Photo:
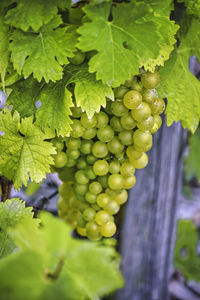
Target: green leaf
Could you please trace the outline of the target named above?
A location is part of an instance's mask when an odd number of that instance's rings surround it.
[[[30,175],[32,180],[38,183],[45,177],[47,172],[50,172],[50,164],[53,164],[53,157],[50,155],[56,153],[55,149],[51,143],[43,141],[46,137],[40,129],[33,124],[33,118],[31,117],[22,119],[20,124],[20,115],[15,111],[12,117],[11,112],[6,109],[0,113],[0,130],[4,132],[4,135],[0,137],[0,173],[14,182],[14,186],[17,190],[22,184],[26,185]]]
[[[52,0],[48,1],[48,6],[46,0],[33,0],[29,1],[25,0],[19,0],[15,1],[11,1],[17,4],[8,11],[5,17],[6,23],[22,30],[27,31],[31,26],[35,32],[44,24],[47,24],[57,13],[58,7],[63,8],[70,7],[71,1],[69,0]]]
[[[88,68],[86,64],[84,64],[80,66],[74,66],[70,65],[65,68],[65,73],[68,79],[67,84],[71,83],[75,83],[75,87],[74,92],[77,106],[79,106],[86,112],[89,117],[92,117],[94,113],[100,111],[101,106],[106,107],[106,97],[114,101],[114,95],[111,87],[109,87],[101,82],[96,80],[95,75],[88,72]]]
[[[61,81],[55,84],[51,83],[45,86],[42,90],[39,98],[42,104],[36,113],[36,124],[41,127],[46,129],[48,126],[54,135],[56,130],[58,136],[65,136],[69,133],[71,129],[70,125],[72,122],[70,118],[71,112],[69,108],[73,106],[72,99],[72,95],[65,86],[65,84]]]
[[[187,13],[190,14],[192,14],[199,18],[200,18],[200,0],[178,0],[178,2],[184,2],[187,9]]]
[[[200,129],[198,129],[194,135],[190,136],[189,141],[189,153],[185,160],[185,171],[188,178],[190,178],[194,176],[198,176],[197,177],[200,182],[200,157],[199,153],[200,149]]]
[[[7,104],[12,105],[13,105],[13,109],[18,111],[19,112],[21,117],[27,117],[33,115],[36,111],[36,104],[37,98],[40,92],[40,84],[35,80],[31,77],[29,77],[29,78],[25,80],[23,79],[18,82],[12,86],[12,91],[9,95],[7,99]]]
[[[191,24],[186,35],[182,36],[181,41],[179,48],[174,51],[170,58],[165,64],[164,68],[160,69],[161,80],[161,84],[158,89],[161,96],[167,98],[167,106],[166,110],[167,118],[167,124],[170,125],[175,121],[175,122],[179,120],[181,121],[184,128],[188,128],[193,134],[198,127],[200,116],[200,83],[196,77],[189,71],[189,58],[191,55],[195,55],[200,58],[200,23],[196,20],[194,18]]]
[[[111,2],[106,2],[100,3],[92,2],[83,9],[92,22],[86,23],[78,29],[80,36],[78,46],[81,50],[86,51],[96,50],[99,52],[91,58],[89,62],[89,70],[91,73],[96,72],[97,80],[101,79],[105,83],[114,87],[118,86],[133,75],[138,74],[139,68],[147,61],[150,68],[155,68],[155,64],[154,60],[160,57],[160,52],[164,42],[173,39],[168,32],[166,37],[165,25],[170,24],[169,17],[161,20],[159,14],[154,14],[153,10],[150,5],[143,3],[126,3],[118,4],[112,8],[112,21],[108,21],[111,11]]]
[[[115,249],[107,246],[102,247],[97,244],[86,241],[73,239],[70,235],[70,230],[68,226],[58,219],[47,213],[40,214],[42,226],[39,228],[26,219],[14,229],[12,229],[12,234],[16,244],[19,248],[17,252],[6,257],[0,261],[0,273],[2,276],[0,283],[0,298],[3,300],[23,300],[27,299],[42,300],[52,300],[56,299],[63,300],[69,299],[74,300],[78,299],[83,300],[90,299],[92,300],[104,295],[121,287],[123,283],[121,275],[119,271],[118,264],[115,258],[116,254]]]
[[[9,38],[10,34],[9,31],[9,26],[7,26],[4,22],[2,16],[0,12],[0,72],[2,84],[3,88],[5,88],[4,83],[6,72],[8,66],[9,60]]]
[[[22,200],[15,198],[11,199],[9,199],[5,202],[0,202],[0,230],[0,258],[4,257],[12,252],[15,246],[15,245],[11,236],[8,231],[8,229],[14,227],[21,222],[24,218],[24,217],[28,216],[31,221],[33,216],[32,209],[31,207],[25,207],[25,202]]]
[[[26,78],[33,73],[33,77],[40,81],[43,77],[47,83],[50,80],[54,82],[62,78],[63,70],[62,65],[69,63],[67,57],[72,57],[75,50],[75,45],[77,36],[74,26],[69,26],[64,28],[58,27],[62,22],[61,17],[57,16],[47,24],[41,27],[39,33],[28,32],[24,32],[20,30],[15,30],[11,36],[12,43],[10,43],[11,57],[15,69],[21,74],[22,73]]]
[[[200,281],[199,277],[200,269],[200,260],[196,252],[197,242],[198,244],[198,232],[194,225],[192,221],[188,220],[179,220],[178,224],[177,237],[177,238],[174,255],[174,262],[177,269],[181,271],[184,276],[188,281],[194,279],[192,280]]]

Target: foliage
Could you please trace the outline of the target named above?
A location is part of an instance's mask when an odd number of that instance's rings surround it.
[[[118,267],[118,257],[115,251],[112,247],[81,240],[76,240],[70,236],[70,228],[58,219],[47,213],[40,214],[41,226],[30,218],[30,208],[25,208],[19,199],[13,199],[4,204],[2,203],[0,212],[4,217],[1,221],[1,225],[5,229],[5,233],[11,235],[16,247],[15,251],[0,260],[0,272],[1,276],[0,287],[0,299],[12,299],[53,299],[57,298],[61,299],[96,299],[118,288],[122,287],[123,282]],[[20,208],[18,218],[12,219],[15,216],[17,207]],[[13,226],[8,231],[8,227]]]
[[[194,176],[196,176],[200,182],[200,157],[199,153],[200,145],[200,129],[198,129],[194,135],[190,136],[189,141],[189,145],[190,145],[189,149],[189,153],[185,160],[185,171],[188,178],[190,178]]]
[[[199,281],[200,260],[197,254],[196,249],[198,241],[198,233],[192,221],[188,220],[179,220],[178,224],[177,237],[176,245],[174,255],[174,261],[176,268],[180,270],[183,274],[186,279],[189,280],[193,279],[197,281]]]

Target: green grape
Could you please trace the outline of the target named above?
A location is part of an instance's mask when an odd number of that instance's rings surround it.
[[[90,181],[89,180],[84,171],[83,170],[79,170],[77,171],[76,171],[75,175],[75,179],[77,183],[82,184],[86,184]]]
[[[147,131],[152,129],[154,125],[154,118],[151,116],[148,117],[148,118],[137,124],[137,126],[140,130]]]
[[[84,216],[80,215],[77,220],[77,225],[82,228],[85,228],[87,222],[86,221],[83,217]]]
[[[78,200],[83,203],[84,201],[85,203],[85,199],[84,195],[81,195],[76,193],[76,196],[77,200]],[[80,207],[79,210],[81,211]]]
[[[155,115],[153,116],[154,124],[152,129],[151,130],[152,135],[153,134],[157,132],[157,130],[161,127],[162,123],[162,120],[160,116],[159,115]]]
[[[129,146],[133,144],[133,134],[131,130],[123,130],[123,131],[119,133],[119,138],[120,142],[124,145]]]
[[[114,115],[118,117],[120,117],[127,114],[128,112],[128,110],[124,105],[122,101],[116,101],[112,102],[111,106],[111,110]]]
[[[154,102],[158,97],[158,94],[156,90],[154,89],[145,89],[142,94],[143,98],[144,101],[150,104]]]
[[[135,76],[131,76],[133,77],[129,80],[126,80],[124,84],[125,87],[132,88],[132,85],[137,81],[137,77]]]
[[[148,103],[142,102],[141,103],[136,109],[132,110],[131,109],[131,114],[132,116],[136,121],[141,122],[146,119],[151,115],[151,109]]]
[[[64,147],[64,143],[63,142],[56,139],[52,139],[54,140],[51,140],[52,144],[56,147],[57,151],[57,152],[62,151]]]
[[[79,235],[84,237],[87,236],[86,232],[86,228],[82,228],[78,226],[77,227],[76,229]]]
[[[86,201],[85,203],[85,198],[86,197],[80,196],[84,198],[84,200],[81,201],[81,205],[79,209],[82,213],[86,208],[90,207],[88,203]],[[76,194],[76,196],[77,196],[77,195]]]
[[[76,165],[76,160],[72,159],[73,158],[69,158],[66,164],[67,167],[70,168]]]
[[[102,235],[102,236],[106,237],[110,237],[114,235],[116,232],[116,226],[114,222],[111,221],[107,223],[102,226],[101,225],[100,231]]]
[[[94,219],[96,215],[96,211],[92,208],[86,208],[83,212],[83,218],[87,221],[92,221]]]
[[[131,159],[138,159],[142,156],[142,152],[141,151],[137,151],[134,146],[130,146],[128,147],[127,148],[126,153],[130,160]]]
[[[165,103],[163,99],[159,97],[153,102],[155,103],[150,104],[150,107],[152,115],[159,115],[163,113],[165,109]]]
[[[76,165],[77,168],[80,169],[85,169],[87,167],[87,163],[85,159],[81,157],[81,158],[78,159]]]
[[[99,128],[103,128],[107,126],[109,119],[107,114],[103,112],[100,111],[99,113],[95,114],[96,118],[96,127]]]
[[[99,232],[95,234],[92,234],[88,233],[87,235],[88,239],[95,242],[100,240],[102,237],[101,233]]]
[[[99,206],[100,207],[105,208],[107,205],[110,200],[111,202],[111,197],[106,193],[101,193],[97,196],[96,201]]]
[[[142,74],[141,79],[142,85],[147,89],[153,89],[157,87],[159,85],[160,81],[160,76],[158,72],[157,71],[153,73],[149,72],[144,72],[146,73]]]
[[[111,153],[115,154],[119,154],[124,150],[124,146],[121,143],[119,139],[120,138],[114,137],[108,144],[108,149]]]
[[[116,190],[117,188],[117,190],[122,188],[123,186],[123,177],[119,174],[113,174],[109,176],[108,180],[108,184],[111,189]]]
[[[115,117],[112,117],[110,121],[110,126],[115,130],[113,131],[120,132],[124,129],[123,128],[121,124],[120,119],[118,117],[114,116]]]
[[[79,138],[82,137],[85,129],[82,126],[80,121],[76,119],[74,119],[73,122],[72,126],[71,124],[72,131],[70,132],[71,136],[75,138]]]
[[[93,141],[91,140],[82,140],[80,150],[83,154],[90,154],[92,150]]]
[[[68,159],[66,154],[63,152],[57,152],[57,153],[54,157],[54,164],[56,168],[63,168],[66,164]]]
[[[124,189],[114,197],[115,202],[116,201],[118,205],[122,205],[123,204],[127,201],[128,197],[128,194],[126,190]]]
[[[73,119],[74,118],[80,118],[82,113],[81,107],[72,107],[71,109]]]
[[[104,209],[110,214],[112,215],[117,214],[118,210],[119,212],[120,207],[117,203],[116,201],[111,199],[108,203]]]
[[[115,156],[121,164],[125,159],[125,152],[124,151],[118,154],[115,154]]]
[[[131,158],[131,162],[136,169],[140,169],[145,168],[148,163],[148,157],[146,153],[142,153],[142,155],[139,159],[135,160],[132,160]]]
[[[95,211],[99,211],[101,208],[96,204],[92,204],[91,206]]]
[[[92,193],[89,191],[88,191],[85,196],[85,199],[88,203],[92,204],[96,203],[97,195]]]
[[[109,170],[109,165],[106,160],[97,160],[94,164],[93,169],[95,174],[99,176],[103,176],[107,174]]]
[[[142,92],[143,88],[141,81],[137,81],[132,85],[132,89],[138,91],[138,92]]]
[[[94,161],[97,161],[98,158],[93,155],[94,154],[90,154],[86,156],[86,160],[88,164],[92,165],[96,162]]]
[[[123,128],[123,129],[128,130],[130,130],[136,127],[137,123],[136,122],[132,117],[130,113],[129,113],[126,115],[121,117],[120,120],[121,124]]]
[[[117,191],[119,190],[113,190],[109,188],[106,188],[105,192],[110,196],[113,198],[114,197],[119,193],[121,192],[121,190]]]
[[[87,223],[86,226],[86,232],[89,239],[93,240],[97,240],[101,238],[100,230],[99,226],[96,222],[92,221],[91,221]]]
[[[65,181],[73,181],[74,179],[75,167],[67,167],[67,166],[66,164],[63,168],[59,169],[58,175],[60,180]]]
[[[96,195],[101,193],[102,189],[102,187],[100,183],[96,181],[92,182],[89,186],[89,190],[91,193]]]
[[[79,149],[81,145],[81,140],[76,138],[71,137],[67,139],[65,143],[66,143],[66,146],[68,149],[75,150]]]
[[[128,91],[125,95],[123,99],[123,102],[126,108],[130,109],[134,109],[138,107],[138,106],[142,101],[142,96],[138,91],[134,90],[129,90],[131,91]]]
[[[65,200],[60,194],[58,198],[57,205],[58,209],[62,210],[66,212],[68,209],[68,204],[66,200]]]
[[[133,176],[135,172],[135,169],[130,160],[127,160],[123,162],[121,166],[120,171],[121,175],[125,177]]]
[[[75,150],[67,149],[66,154],[68,155],[66,156],[74,160],[78,159],[80,155],[80,151],[79,150]]]
[[[83,63],[85,59],[85,53],[82,52],[78,50],[78,51],[75,52],[73,57],[70,57],[69,60],[72,64],[77,65],[79,65]]]
[[[128,90],[128,88],[124,86],[121,86],[116,88],[115,87],[114,92],[115,98],[119,99],[123,99],[123,98],[125,94]]]
[[[111,126],[107,125],[106,127],[98,129],[97,134],[98,139],[103,142],[108,142],[112,140],[114,136],[114,132]]]
[[[95,142],[92,148],[92,154],[98,158],[102,158],[106,156],[108,153],[108,148],[106,144],[100,141],[96,141],[98,142]]]
[[[83,138],[88,140],[93,139],[96,135],[97,131],[96,128],[88,128],[90,129],[85,129],[85,130],[82,136]]]
[[[119,173],[120,169],[120,162],[116,160],[115,160],[111,162],[109,168],[109,172],[112,174]]]
[[[96,174],[94,173],[93,168],[92,166],[88,166],[85,170],[85,173],[87,177],[91,180],[95,179],[96,178]]]
[[[97,212],[95,218],[96,223],[99,225],[103,225],[109,222],[110,220],[111,222],[111,217],[109,213],[104,210],[101,210]]]
[[[152,146],[152,136],[150,132],[146,131],[145,132],[139,129],[138,129],[134,132],[133,139],[135,147],[137,146],[145,151],[149,150],[148,148]]]
[[[87,114],[85,113],[84,112],[81,116],[81,123],[83,127],[87,129],[95,127],[97,122],[95,114],[92,118],[88,118]]]
[[[129,189],[133,187],[135,185],[136,181],[136,180],[135,176],[131,176],[127,177],[124,177],[123,186],[125,189]]]
[[[76,193],[77,194],[83,196],[87,193],[88,189],[88,184],[83,184],[75,183],[74,186],[74,190]]]
[[[100,176],[97,178],[99,183],[101,184],[103,188],[106,188],[108,185],[108,175],[103,175],[105,176]]]

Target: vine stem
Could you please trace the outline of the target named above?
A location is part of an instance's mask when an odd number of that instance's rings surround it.
[[[1,201],[4,202],[10,197],[11,188],[13,183],[13,182],[9,180],[5,177],[4,176],[0,176],[0,183],[2,188],[2,192]]]

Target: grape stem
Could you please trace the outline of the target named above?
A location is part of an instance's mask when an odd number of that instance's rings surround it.
[[[2,189],[1,201],[4,202],[10,197],[10,193],[13,182],[9,180],[5,177],[4,176],[0,176],[0,182]]]
[[[54,280],[58,279],[59,276],[61,272],[64,265],[65,259],[65,255],[61,255],[59,259],[58,263],[54,271],[54,272],[47,270],[46,272],[46,276],[51,279]]]

